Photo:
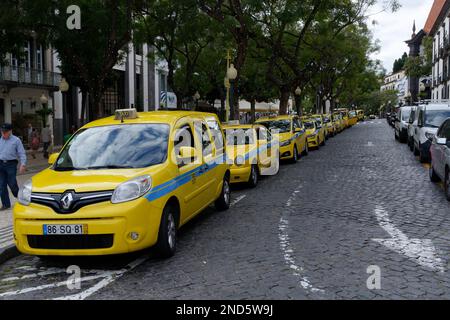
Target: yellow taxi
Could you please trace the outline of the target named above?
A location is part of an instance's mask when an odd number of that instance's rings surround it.
[[[351,127],[357,124],[358,123],[357,112],[353,110],[351,111],[349,111],[348,116],[349,114],[349,119],[348,124],[349,122],[349,127]]]
[[[304,120],[304,126],[306,130],[308,142],[308,146],[310,149],[314,148],[319,149],[320,147],[325,145],[326,133],[326,129],[315,119]]]
[[[335,111],[340,113],[342,116],[341,120],[342,120],[343,125],[344,129],[349,128],[349,114],[348,109],[341,108],[343,109],[336,109]]]
[[[332,121],[332,115],[330,114],[326,114],[324,115],[323,116],[323,120],[324,126],[326,129],[328,138],[329,137],[333,137],[338,133],[338,129],[336,123]]]
[[[59,154],[53,154],[49,160],[50,167],[35,176],[20,189],[18,201],[13,210],[15,243],[21,253],[42,256],[73,256],[118,254],[131,252],[154,246],[161,257],[170,257],[175,253],[177,230],[211,204],[215,203],[217,210],[227,210],[230,205],[230,171],[227,163],[222,129],[218,117],[213,114],[183,111],[137,113],[135,109],[117,110],[116,115],[89,123],[72,136]]]
[[[365,111],[363,110],[356,110],[358,121],[360,121],[360,122],[365,120]]]
[[[253,188],[257,186],[260,174],[269,175],[270,169],[274,169],[273,174],[277,174],[279,167],[279,160],[278,153],[273,156],[272,151],[277,152],[275,148],[271,148],[273,140],[270,132],[263,125],[253,124],[244,125],[232,123],[223,125],[223,129],[226,137],[227,151],[227,157],[233,161],[230,171],[231,175],[230,180],[231,184],[240,183],[246,183]]]
[[[279,132],[279,152],[281,160],[289,160],[294,163],[298,161],[300,153],[305,157],[308,153],[307,136],[303,125],[298,116],[292,115],[283,115],[285,116],[269,117],[260,118],[256,123],[264,126],[271,131]]]
[[[336,129],[336,132],[339,133],[341,132],[345,129],[342,117],[342,114],[339,112],[334,112],[332,115],[332,120],[334,125]]]
[[[322,114],[311,115],[310,119],[312,119],[316,121],[320,128],[320,129],[324,131],[325,139],[326,141],[328,138],[328,129],[325,123],[325,116]]]

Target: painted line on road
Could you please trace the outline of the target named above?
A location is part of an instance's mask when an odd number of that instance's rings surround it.
[[[390,249],[404,255],[420,265],[441,273],[445,272],[445,264],[437,254],[437,250],[430,239],[411,239],[394,225],[389,218],[389,214],[382,205],[377,205],[375,209],[375,214],[380,226],[384,230],[390,235],[391,239],[371,239],[374,241],[385,246]]]
[[[233,201],[230,205],[230,207],[233,207],[234,206],[241,201],[246,198],[246,195],[241,195],[243,196],[240,196]]]
[[[303,268],[299,266],[294,256],[294,251],[291,245],[288,229],[289,229],[289,221],[285,210],[283,212],[280,218],[279,229],[279,237],[280,247],[282,251],[285,262],[293,272],[293,275],[299,278],[299,282],[302,288],[308,291],[316,293],[325,293],[324,290],[315,288],[311,283],[309,279],[305,276],[305,272]],[[293,202],[299,193],[302,186],[299,186],[299,188],[293,192],[293,193],[286,203],[286,207],[289,208],[291,207]]]

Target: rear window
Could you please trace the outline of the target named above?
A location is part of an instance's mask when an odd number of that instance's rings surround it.
[[[402,111],[402,121],[406,121],[405,122],[409,120],[411,113],[411,109],[406,109]]]
[[[232,146],[247,145],[251,145],[255,143],[254,137],[254,133],[253,129],[226,129],[225,132],[226,137],[227,145]]]

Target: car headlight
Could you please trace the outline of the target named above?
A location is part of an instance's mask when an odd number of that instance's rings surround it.
[[[25,206],[27,206],[29,205],[31,201],[32,187],[32,181],[30,178],[20,189],[18,195],[18,199],[19,203]]]
[[[291,142],[292,141],[288,140],[283,142],[280,144],[280,148],[281,147],[289,146]]]
[[[426,132],[425,135],[428,140],[433,140],[433,139],[435,136],[435,134],[428,132]]]
[[[152,178],[148,175],[135,178],[121,184],[115,189],[113,194],[111,198],[111,202],[115,204],[120,203],[131,201],[136,199],[142,196],[148,192],[152,187]]]

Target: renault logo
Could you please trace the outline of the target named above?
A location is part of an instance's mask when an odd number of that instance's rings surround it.
[[[70,193],[65,193],[62,197],[60,201],[63,208],[63,209],[68,210],[71,206],[74,200],[74,198],[72,192],[68,192]]]

